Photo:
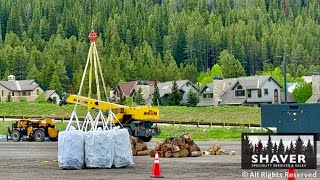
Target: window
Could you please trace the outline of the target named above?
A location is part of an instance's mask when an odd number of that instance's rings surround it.
[[[2,90],[2,96],[4,96],[4,90]]]
[[[22,96],[30,96],[31,95],[30,91],[23,91],[22,94]]]
[[[15,96],[14,93],[15,92],[12,92],[12,96]]]
[[[241,85],[238,85],[235,91],[235,95],[236,97],[241,96],[245,96],[245,89],[244,91]]]
[[[268,95],[268,89],[264,89],[264,94],[267,95]]]
[[[207,98],[207,94],[203,94],[203,98]]]
[[[37,95],[41,94],[40,93],[39,89],[37,89],[36,92]]]
[[[257,95],[258,97],[262,97],[261,89],[258,89],[257,91]]]
[[[213,98],[213,94],[207,94],[208,99],[209,98]]]
[[[247,90],[247,97],[250,98],[251,98],[251,90]]]
[[[274,101],[276,104],[279,103],[278,98],[278,90],[276,88],[274,91]]]

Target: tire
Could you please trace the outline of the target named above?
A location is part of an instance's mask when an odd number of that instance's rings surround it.
[[[15,142],[19,142],[21,139],[21,135],[19,131],[17,130],[12,130],[11,135],[12,141]]]
[[[143,136],[139,136],[138,138],[145,142],[149,142],[152,138],[152,136],[147,136],[149,137]]]
[[[34,140],[37,142],[43,142],[45,138],[45,134],[43,130],[39,129],[37,129],[33,134]]]

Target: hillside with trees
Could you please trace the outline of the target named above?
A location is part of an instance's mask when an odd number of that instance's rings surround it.
[[[75,0],[71,1],[59,0],[52,1],[30,0],[0,0],[0,79],[6,79],[9,74],[15,75],[17,79],[35,79],[44,86],[51,89],[56,89],[60,92],[76,92],[80,82],[89,47],[88,34],[91,29],[91,21],[99,35],[97,42],[98,51],[107,85],[111,88],[120,82],[134,80],[154,80],[163,81],[183,79],[188,79],[194,82],[211,82],[212,75],[221,74],[225,77],[260,74],[275,72],[276,68],[281,72],[282,58],[277,56],[288,55],[288,74],[294,79],[320,69],[320,30],[319,26],[320,18],[320,2],[308,0],[231,0],[227,1],[211,0],[100,0]]]

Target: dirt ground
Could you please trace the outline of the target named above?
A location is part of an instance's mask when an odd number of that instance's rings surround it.
[[[44,142],[40,143],[32,142],[0,142],[0,179],[20,179],[24,180],[29,179],[42,180],[80,179],[117,179],[121,180],[128,179],[150,179],[154,159],[148,156],[134,156],[134,165],[125,168],[115,169],[93,169],[71,170],[65,170],[59,169],[57,159],[57,142]],[[165,179],[212,179],[216,180],[257,179],[287,179],[284,177],[277,178],[273,176],[272,178],[264,177],[254,177],[244,178],[242,173],[251,173],[252,176],[256,172],[265,174],[280,173],[286,172],[286,170],[269,171],[245,170],[241,169],[240,141],[207,141],[203,142],[196,142],[203,152],[210,146],[216,143],[220,144],[222,148],[228,151],[234,150],[237,155],[203,156],[199,157],[177,158],[161,158],[160,161],[162,173]],[[303,172],[318,173],[318,170],[298,170],[295,172]],[[320,179],[320,174],[317,174],[317,177],[311,178],[297,178],[297,180],[304,179]],[[149,149],[152,149],[155,142],[148,142]],[[318,169],[320,162],[318,157]]]

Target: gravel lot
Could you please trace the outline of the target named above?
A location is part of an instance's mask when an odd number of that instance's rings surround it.
[[[94,169],[72,170],[65,170],[59,169],[57,162],[57,142],[44,142],[40,143],[32,142],[21,142],[17,143],[11,142],[0,142],[0,179],[34,179],[38,180],[55,179],[120,179],[150,179],[151,172],[154,159],[148,156],[135,156],[134,159],[135,164],[129,167],[117,169]],[[287,179],[284,177],[279,177],[274,173],[283,174],[287,170],[267,171],[262,171],[252,170],[246,171],[241,169],[240,141],[210,141],[200,142],[196,142],[203,151],[215,143],[219,143],[224,150],[228,151],[235,150],[237,155],[205,156],[197,157],[160,159],[162,174],[165,179],[212,179],[216,180],[255,179]],[[258,172],[259,177],[243,178],[242,174],[247,172],[252,174]],[[317,170],[297,170],[298,173],[318,173]],[[151,142],[147,144],[150,150],[156,142]],[[320,174],[317,174],[317,177],[311,179],[320,179]],[[272,174],[272,177],[260,177]],[[309,179],[311,178],[297,178],[297,180],[304,179]],[[318,169],[320,162],[318,157]]]

